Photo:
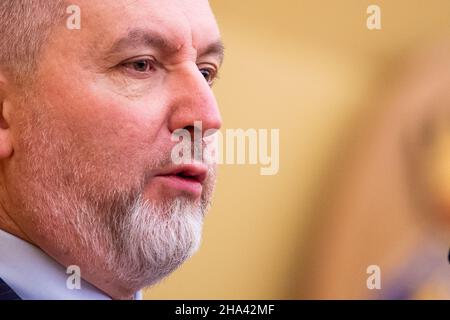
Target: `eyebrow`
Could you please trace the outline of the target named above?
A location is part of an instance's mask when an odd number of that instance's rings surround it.
[[[142,46],[152,47],[171,55],[177,53],[182,47],[182,46],[170,40],[161,34],[150,30],[142,29],[134,29],[129,31],[127,35],[115,41],[108,51],[108,55],[110,55],[119,52],[128,48],[134,48]],[[220,39],[208,45],[198,53],[198,57],[206,56],[210,55],[215,56],[216,55],[221,65],[224,59],[224,47],[223,43]]]
[[[217,42],[212,43],[205,48],[207,49],[205,49],[200,52],[199,53],[199,57],[211,55],[213,56],[217,56],[218,59],[220,64],[222,64],[224,59],[225,49],[223,42],[220,40],[215,41]]]
[[[158,49],[170,52],[175,52],[179,50],[179,47],[175,45],[168,41],[169,40],[158,33],[146,30],[140,29],[134,29],[129,31],[127,35],[115,41],[109,50],[110,53],[118,52],[127,48],[131,48],[138,47],[143,45],[145,46],[154,47]]]

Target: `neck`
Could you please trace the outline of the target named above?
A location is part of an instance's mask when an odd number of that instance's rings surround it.
[[[13,235],[19,238],[32,244],[34,244],[30,238],[23,231],[10,215],[4,209],[4,208],[0,203],[0,229]]]
[[[108,295],[113,299],[118,300],[133,300],[135,292],[134,291],[124,287],[117,287],[114,282],[106,280],[104,274],[99,274],[97,275],[92,275],[86,276],[86,280],[92,284],[97,287]],[[35,246],[40,247],[39,245],[34,243],[26,234],[15,221],[11,215],[7,213],[2,204],[0,202],[0,229],[25,241]],[[89,270],[89,266],[86,266],[86,269]]]

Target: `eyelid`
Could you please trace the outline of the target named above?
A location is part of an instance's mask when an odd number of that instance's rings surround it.
[[[139,55],[125,60],[119,63],[116,67],[121,72],[125,73],[129,76],[135,77],[141,79],[145,79],[149,77],[153,74],[159,69],[164,69],[164,66],[154,57],[150,55]],[[147,72],[142,72],[134,71],[130,65],[140,61],[148,61],[152,70],[150,70]]]
[[[219,69],[216,65],[209,63],[205,63],[207,64],[198,64],[198,68],[199,70],[206,69],[210,69],[213,73],[213,78],[216,79],[218,77]]]
[[[219,68],[219,66],[213,63],[209,63],[206,62],[202,63],[197,63],[198,68],[201,69],[203,65],[204,66],[209,66],[217,72]]]
[[[155,64],[156,65],[158,65],[158,61],[152,56],[135,56],[119,63],[119,65],[122,65],[137,62],[137,61],[148,60]]]

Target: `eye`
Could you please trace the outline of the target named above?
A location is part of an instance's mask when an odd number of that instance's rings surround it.
[[[120,65],[128,71],[139,75],[144,75],[149,73],[155,70],[155,63],[156,62],[151,59],[147,58],[141,58],[137,59],[125,62]]]
[[[217,73],[216,69],[210,67],[208,68],[200,68],[199,70],[209,85],[212,86],[217,78]]]

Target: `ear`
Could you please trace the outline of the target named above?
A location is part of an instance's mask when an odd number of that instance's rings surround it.
[[[13,151],[13,147],[12,143],[10,125],[9,120],[10,108],[11,104],[8,99],[10,95],[10,91],[7,78],[0,69],[0,160],[8,158],[12,155]]]

